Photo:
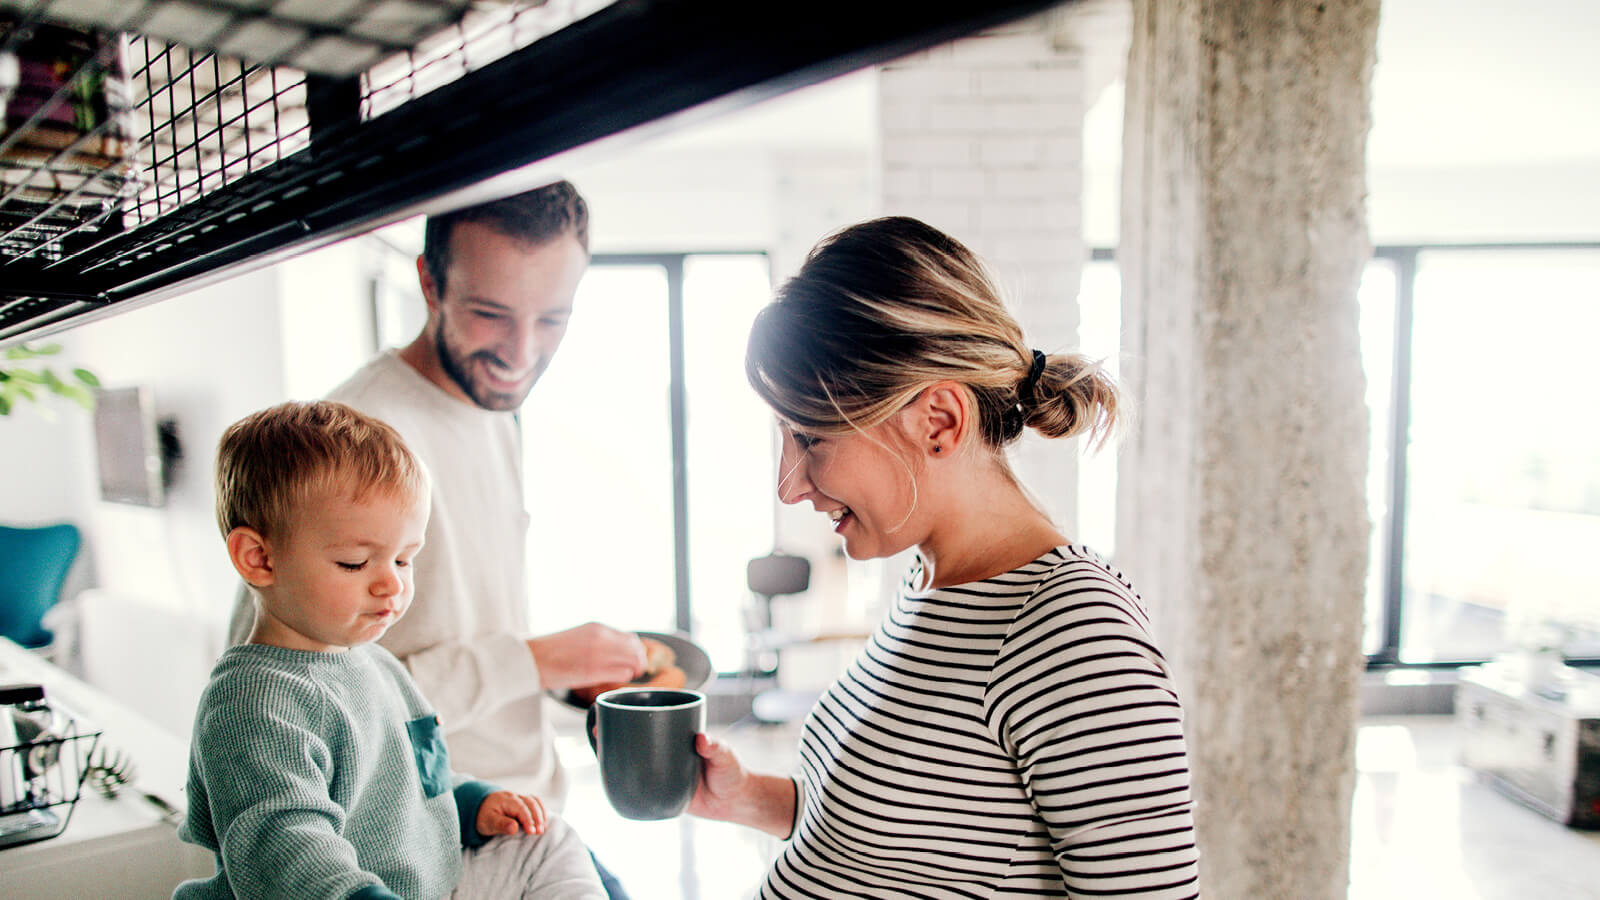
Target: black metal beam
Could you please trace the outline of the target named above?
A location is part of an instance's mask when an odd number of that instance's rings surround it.
[[[62,264],[33,259],[0,261],[0,298],[90,296],[101,301],[84,315],[97,317],[261,264],[266,260],[329,243],[486,179],[720,98],[736,103],[753,102],[1056,5],[1048,0],[873,2],[821,0],[785,9],[741,0],[622,0],[507,57],[371,120],[317,138],[313,152],[300,152],[155,220],[113,236]],[[39,329],[28,328],[0,336],[0,344],[27,338]]]

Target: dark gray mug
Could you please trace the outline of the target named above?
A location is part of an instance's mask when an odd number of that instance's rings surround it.
[[[702,692],[680,689],[624,688],[602,693],[588,710],[587,733],[596,753],[605,794],[615,810],[626,818],[638,820],[668,819],[680,815],[688,805],[698,785],[702,761],[695,748],[695,736],[705,729],[706,699]]]

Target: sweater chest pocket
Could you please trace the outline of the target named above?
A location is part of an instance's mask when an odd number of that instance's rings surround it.
[[[433,798],[450,789],[450,770],[447,750],[437,716],[429,715],[406,722],[406,729],[411,742],[416,767],[426,798]]]

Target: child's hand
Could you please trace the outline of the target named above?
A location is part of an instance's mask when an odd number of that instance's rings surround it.
[[[542,834],[546,828],[547,815],[542,803],[538,798],[503,790],[492,793],[485,798],[478,810],[476,823],[479,834],[488,835]]]

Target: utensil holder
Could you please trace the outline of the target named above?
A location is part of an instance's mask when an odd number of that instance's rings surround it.
[[[0,848],[42,840],[59,835],[66,827],[81,793],[89,756],[101,736],[101,731],[81,731],[73,718],[60,718],[52,731],[18,743],[12,727],[0,732],[0,772]],[[0,714],[10,727],[11,708],[0,705]]]

